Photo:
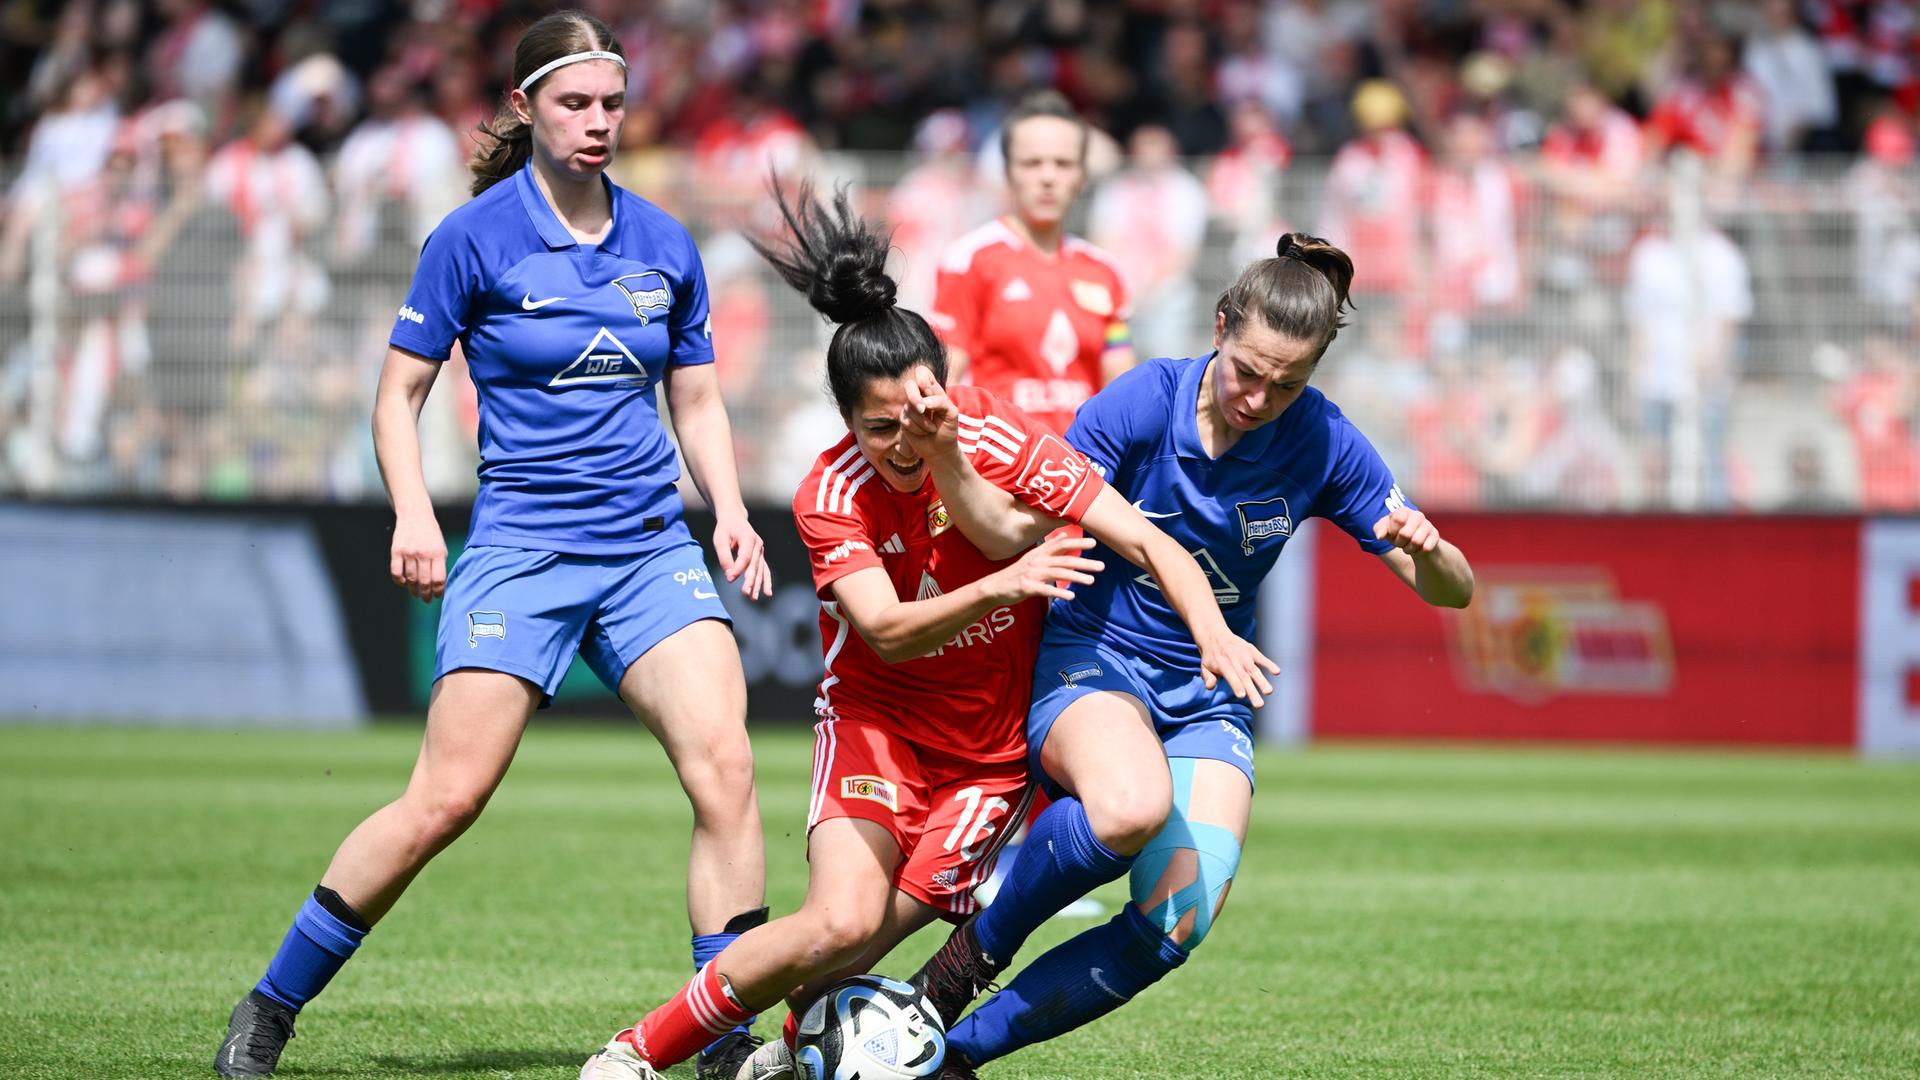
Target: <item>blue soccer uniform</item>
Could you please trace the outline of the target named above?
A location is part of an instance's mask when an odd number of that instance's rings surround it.
[[[1152,361],[1125,374],[1083,406],[1066,436],[1134,506],[1190,552],[1207,576],[1229,628],[1243,639],[1254,640],[1258,590],[1288,539],[1307,517],[1324,517],[1348,533],[1368,552],[1381,555],[1393,545],[1373,537],[1373,524],[1399,507],[1410,507],[1378,453],[1332,402],[1310,386],[1274,421],[1245,434],[1216,459],[1202,445],[1193,412],[1208,358]],[[1034,772],[1040,774],[1039,753],[1055,720],[1076,698],[1102,689],[1128,693],[1146,705],[1171,758],[1219,758],[1253,777],[1251,709],[1221,681],[1210,691],[1200,677],[1200,653],[1181,619],[1147,573],[1133,571],[1118,555],[1097,548],[1089,555],[1110,567],[1070,602],[1054,602],[1036,668],[1028,731]]]
[[[678,457],[660,422],[655,391],[670,367],[712,363],[707,287],[700,258],[688,232],[659,208],[609,182],[613,223],[600,244],[580,244],[555,214],[536,185],[530,165],[449,215],[429,238],[390,339],[392,346],[431,360],[444,360],[460,341],[479,400],[480,483],[465,551],[450,574],[438,633],[435,678],[464,667],[512,673],[540,686],[548,702],[577,652],[611,689],[629,665],[661,640],[698,619],[728,619],[701,552],[684,523]]]
[[[1165,748],[1173,789],[1173,808],[1160,832],[1135,855],[1122,855],[1099,842],[1077,797],[1065,794],[1038,819],[1000,894],[968,930],[956,933],[928,967],[1001,969],[1043,920],[1089,888],[1132,871],[1132,902],[1112,920],[1060,944],[1024,969],[1000,994],[950,1028],[949,1049],[955,1060],[977,1064],[1065,1032],[1129,1000],[1185,961],[1204,937],[1239,864],[1239,841],[1232,829],[1188,816],[1199,759],[1226,761],[1253,782],[1251,710],[1222,680],[1211,691],[1203,684],[1198,647],[1149,574],[1136,573],[1113,553],[1094,550],[1110,569],[1051,608],[1036,666],[1028,729],[1031,767],[1044,778],[1041,751],[1054,724],[1067,707],[1086,694],[1109,690],[1143,704]],[[1407,504],[1377,452],[1326,397],[1307,387],[1275,420],[1243,434],[1216,458],[1202,444],[1195,414],[1209,360],[1153,360],[1122,376],[1082,407],[1067,436],[1124,498],[1191,553],[1208,578],[1229,628],[1244,639],[1254,637],[1258,590],[1285,544],[1306,517],[1324,516],[1377,555],[1393,546],[1373,536],[1373,525]],[[1175,857],[1190,860],[1190,879],[1169,893],[1161,885]],[[988,979],[972,970],[963,985],[970,991]]]

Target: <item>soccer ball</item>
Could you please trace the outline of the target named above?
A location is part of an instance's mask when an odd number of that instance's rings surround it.
[[[946,1050],[944,1031],[932,1003],[907,983],[867,973],[843,980],[825,991],[805,1012],[798,1027],[795,1063],[799,1080],[918,1080],[938,1075]]]

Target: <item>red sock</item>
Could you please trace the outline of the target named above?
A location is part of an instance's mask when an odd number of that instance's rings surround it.
[[[657,1069],[664,1070],[689,1058],[732,1028],[749,1020],[755,1014],[735,1001],[726,990],[725,982],[710,963],[669,1001],[649,1013],[634,1027],[632,1041],[644,1059]]]
[[[799,1021],[799,1013],[790,1012],[783,1026],[782,1037],[790,1052],[797,1050],[797,1040]]]

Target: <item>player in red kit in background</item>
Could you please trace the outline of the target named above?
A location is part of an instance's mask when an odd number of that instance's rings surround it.
[[[1117,264],[1108,254],[1064,230],[1064,220],[1087,180],[1088,127],[1060,94],[1047,90],[1028,97],[1010,113],[999,134],[1013,211],[960,238],[941,258],[931,322],[948,348],[951,379],[984,387],[1059,432],[1065,432],[1080,404],[1135,363],[1128,323],[1129,299]]]

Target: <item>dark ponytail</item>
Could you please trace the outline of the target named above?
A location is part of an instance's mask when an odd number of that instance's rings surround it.
[[[1349,294],[1354,273],[1353,261],[1344,251],[1320,238],[1300,233],[1286,233],[1278,239],[1275,257],[1250,264],[1219,300],[1216,309],[1224,318],[1223,337],[1233,337],[1254,314],[1270,329],[1289,338],[1317,343],[1321,354],[1346,324],[1342,312],[1352,308]]]
[[[922,315],[896,306],[896,283],[884,272],[891,240],[852,212],[847,187],[837,188],[829,208],[818,203],[810,184],[802,182],[791,205],[777,178],[770,185],[790,237],[777,248],[750,237],[750,242],[788,284],[806,295],[811,305],[837,327],[828,346],[826,361],[829,390],[842,416],[850,418],[870,380],[900,377],[917,364],[925,364],[943,385],[948,371],[945,349]]]
[[[538,20],[519,37],[514,54],[512,77],[515,88],[535,71],[551,61],[579,52],[607,51],[624,57],[624,48],[607,24],[580,10],[557,11]],[[492,122],[479,125],[478,146],[468,164],[474,176],[470,193],[476,196],[521,169],[532,154],[531,126],[520,118],[508,101],[504,102]],[[527,88],[529,95],[536,93],[544,78]]]

